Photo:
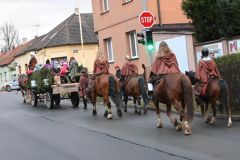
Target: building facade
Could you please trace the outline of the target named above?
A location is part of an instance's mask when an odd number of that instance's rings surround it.
[[[81,14],[81,18],[80,20],[78,10],[75,9],[75,13],[70,16],[53,29],[46,34],[39,37],[33,39],[25,53],[20,55],[16,56],[15,61],[18,65],[17,68],[18,74],[21,72],[26,73],[27,68],[30,58],[30,54],[31,52],[35,53],[35,56],[40,64],[45,64],[46,60],[48,59],[52,61],[54,60],[59,61],[64,61],[69,62],[70,58],[73,57],[79,62],[79,65],[83,64],[82,65],[88,68],[89,72],[93,72],[93,65],[98,49],[98,40],[97,36],[94,32],[93,27],[93,17],[91,13]],[[80,24],[81,19],[82,25],[82,37],[81,39]]]
[[[99,44],[99,50],[104,52],[110,64],[110,71],[114,73],[114,65],[118,65],[122,66],[124,62],[124,57],[128,54],[137,65],[141,73],[143,71],[141,68],[142,63],[150,64],[151,62],[144,46],[137,43],[137,33],[141,33],[144,28],[139,23],[139,16],[144,9],[151,11],[155,15],[156,22],[152,29],[155,43],[155,54],[161,41],[163,40],[167,41],[178,59],[181,70],[195,70],[194,58],[195,60],[193,43],[194,43],[192,28],[188,23],[190,20],[186,18],[181,8],[182,0],[173,0],[169,1],[163,0],[92,0],[94,23],[94,29],[97,34],[98,32]]]

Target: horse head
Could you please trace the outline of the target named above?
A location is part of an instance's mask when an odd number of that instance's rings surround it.
[[[187,75],[190,80],[193,86],[197,81],[196,76],[195,77],[196,73],[194,71],[190,70],[191,71],[185,71],[185,75]]]

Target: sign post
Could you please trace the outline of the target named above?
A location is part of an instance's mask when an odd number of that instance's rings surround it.
[[[146,29],[146,40],[148,41],[146,41],[148,56],[149,60],[148,62],[150,66],[153,62],[153,56],[152,56],[154,49],[154,45],[152,37],[152,31],[149,29],[154,25],[155,21],[155,18],[153,14],[149,11],[144,11],[140,14],[139,18],[139,22],[142,26],[142,27]]]

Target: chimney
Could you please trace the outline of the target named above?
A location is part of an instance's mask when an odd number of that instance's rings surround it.
[[[76,7],[74,10],[74,14],[78,16],[79,14],[79,8]]]
[[[23,38],[22,39],[22,44],[25,44],[27,42],[27,38],[25,37]]]

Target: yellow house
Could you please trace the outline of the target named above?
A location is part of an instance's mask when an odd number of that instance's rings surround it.
[[[97,36],[94,32],[93,25],[93,17],[91,13],[81,14],[81,18],[80,20],[77,11],[49,32],[46,34],[36,38],[32,40],[28,48],[25,53],[19,56],[15,57],[15,61],[18,65],[18,74],[20,70],[24,74],[26,71],[27,65],[30,59],[30,53],[32,52],[36,53],[36,57],[39,64],[45,64],[47,59],[52,60],[69,62],[70,57],[75,57],[78,62],[84,66],[88,68],[89,72],[93,72],[93,65],[98,49],[98,40]],[[80,21],[83,27],[80,27],[79,23]],[[82,29],[82,37],[80,31]]]

